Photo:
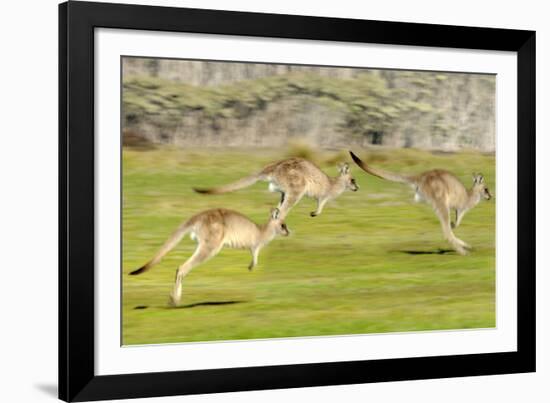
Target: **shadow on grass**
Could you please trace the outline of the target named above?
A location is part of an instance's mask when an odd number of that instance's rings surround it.
[[[212,306],[229,305],[247,302],[248,301],[234,300],[229,300],[225,301],[209,301],[199,302],[185,305],[175,306],[177,307],[170,306],[166,306],[162,308],[169,309],[188,309],[203,306]],[[141,310],[149,308],[149,306],[145,305],[134,306],[134,310]]]
[[[418,250],[400,250],[396,252],[412,255],[421,255],[434,254],[438,254],[440,255],[450,253],[455,251],[451,249],[440,249],[442,248],[435,250],[428,250],[424,251]]]
[[[207,301],[194,303],[185,305],[181,305],[176,307],[170,308],[168,309],[188,309],[203,306],[213,306],[230,305],[242,303],[246,302],[248,301],[234,300],[229,300],[225,301]]]

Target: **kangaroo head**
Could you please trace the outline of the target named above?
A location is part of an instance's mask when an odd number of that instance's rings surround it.
[[[279,209],[276,208],[271,210],[270,221],[269,219],[268,226],[274,233],[276,235],[288,236],[290,233],[286,224],[285,224],[284,220],[281,216]]]
[[[485,198],[486,200],[490,200],[492,196],[484,180],[484,176],[480,173],[476,174],[472,174],[473,182],[472,192],[479,195],[481,197]]]
[[[339,175],[338,180],[345,185],[345,189],[348,190],[355,191],[359,190],[359,188],[355,181],[350,172],[350,168],[348,163],[344,163],[340,165],[339,170]]]

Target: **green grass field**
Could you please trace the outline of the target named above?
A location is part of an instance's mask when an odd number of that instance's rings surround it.
[[[268,192],[266,182],[233,193],[216,196],[194,194],[190,187],[224,184],[256,171],[268,162],[288,156],[289,151],[215,149],[199,150],[161,148],[144,151],[123,149],[123,345],[139,344],[394,332],[495,327],[495,201],[482,202],[467,214],[456,234],[475,248],[469,256],[462,256],[450,251],[442,236],[438,220],[428,205],[414,203],[412,189],[369,176],[351,163],[352,171],[361,190],[347,193],[326,206],[323,214],[315,218],[308,216],[315,206],[314,200],[304,198],[290,213],[286,221],[292,233],[289,238],[278,238],[261,251],[258,265],[251,273],[247,269],[250,259],[249,251],[226,249],[206,263],[195,268],[184,280],[182,306],[170,309],[167,304],[177,267],[189,257],[196,245],[187,236],[157,267],[139,276],[127,276],[128,272],[146,263],[181,221],[206,208],[222,207],[238,210],[257,222],[267,221],[270,208],[277,205],[280,195]],[[438,154],[414,150],[357,151],[367,161],[389,170],[416,173],[432,168],[444,168],[456,173],[469,188],[473,171],[483,172],[495,197],[495,156],[476,153]],[[346,156],[342,153],[314,153],[297,149],[294,153],[304,153],[315,160],[329,175],[337,175],[336,162]]]

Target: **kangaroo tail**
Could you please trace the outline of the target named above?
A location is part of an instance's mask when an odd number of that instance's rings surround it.
[[[230,192],[244,188],[252,185],[261,179],[261,176],[257,174],[249,176],[232,183],[215,188],[206,189],[202,188],[193,188],[194,192],[205,194],[220,194]]]
[[[185,235],[187,233],[191,230],[191,226],[188,221],[180,226],[164,244],[153,258],[143,266],[129,273],[131,275],[137,275],[147,271],[155,265],[160,262],[165,255],[178,244]]]
[[[356,156],[353,152],[349,151],[352,158],[357,165],[361,168],[368,173],[380,178],[387,180],[401,183],[405,183],[409,184],[414,182],[412,177],[389,172],[381,169],[372,167],[368,165]]]

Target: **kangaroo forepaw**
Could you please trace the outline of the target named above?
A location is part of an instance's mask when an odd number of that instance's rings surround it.
[[[310,215],[312,217],[316,217],[318,214],[315,212],[311,212]]]
[[[252,262],[250,265],[249,263],[248,270],[251,271],[252,271],[255,266]]]
[[[452,229],[455,229],[456,228],[456,224],[453,222],[452,221],[450,225]]]

